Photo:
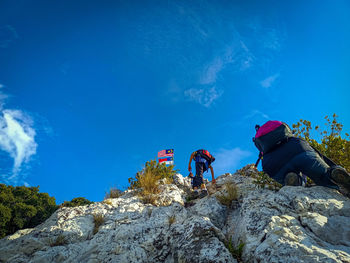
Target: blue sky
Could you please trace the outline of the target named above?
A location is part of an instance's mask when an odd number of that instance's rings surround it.
[[[175,165],[183,175],[187,175],[187,164],[191,152],[199,148],[208,149],[217,158],[213,166],[217,176],[226,172],[233,172],[246,164],[256,162],[257,151],[251,141],[256,123],[262,124],[270,119],[282,120],[291,125],[302,118],[317,124],[324,124],[324,116],[336,113],[348,133],[350,128],[349,101],[350,73],[350,1],[82,1],[4,1],[0,4],[0,183],[35,186],[55,197],[58,203],[82,196],[94,201],[101,201],[110,187],[126,187],[128,180],[162,149],[175,148]]]

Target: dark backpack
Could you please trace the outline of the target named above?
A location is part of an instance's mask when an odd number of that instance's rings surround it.
[[[287,141],[289,137],[293,137],[292,131],[291,130],[288,125],[282,122],[278,121],[269,121],[260,127],[257,127],[257,131],[255,136],[253,139],[255,145],[259,150],[261,152],[264,154],[272,150],[279,145]]]
[[[209,165],[215,161],[215,159],[209,152],[209,151],[202,149],[198,150],[197,150],[195,155],[196,157],[198,156],[205,159],[208,163],[208,167],[211,166]]]

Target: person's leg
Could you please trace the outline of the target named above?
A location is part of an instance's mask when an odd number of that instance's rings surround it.
[[[198,183],[200,183],[200,186],[201,192],[199,196],[201,198],[207,195],[208,195],[208,193],[205,184],[204,185],[203,175],[205,168],[205,164],[200,162],[196,162],[196,177],[198,177]]]
[[[284,181],[284,185],[291,186],[300,186],[302,185],[302,181],[300,176],[296,173],[294,172],[290,172],[286,174]]]
[[[199,192],[202,186],[203,182],[203,176],[202,178],[203,171],[203,167],[201,163],[197,162],[195,164],[196,174],[193,178],[193,192],[192,197],[195,198],[199,197]]]
[[[310,151],[305,152],[301,153],[292,159],[291,162],[292,162],[296,172],[301,172],[311,178],[317,185],[324,186],[332,188],[338,188],[338,186],[332,182],[329,178],[329,174],[330,168],[320,156],[316,152]]]
[[[279,183],[283,185],[287,185],[300,186],[301,184],[299,183],[300,181],[298,177],[299,177],[296,170],[294,166],[294,162],[289,161],[288,163],[283,166],[275,176],[271,177],[273,179]]]

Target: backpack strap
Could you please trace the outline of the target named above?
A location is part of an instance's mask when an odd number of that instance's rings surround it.
[[[260,161],[263,157],[263,153],[261,152],[260,151],[258,159],[255,164],[256,169],[257,168]]]

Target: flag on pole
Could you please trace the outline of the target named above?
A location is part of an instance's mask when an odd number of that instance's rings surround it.
[[[165,157],[173,157],[174,155],[174,149],[168,149],[160,151],[158,153],[158,158]]]
[[[172,157],[169,157],[165,158],[161,158],[159,159],[159,163],[166,162],[173,162],[174,158]]]

